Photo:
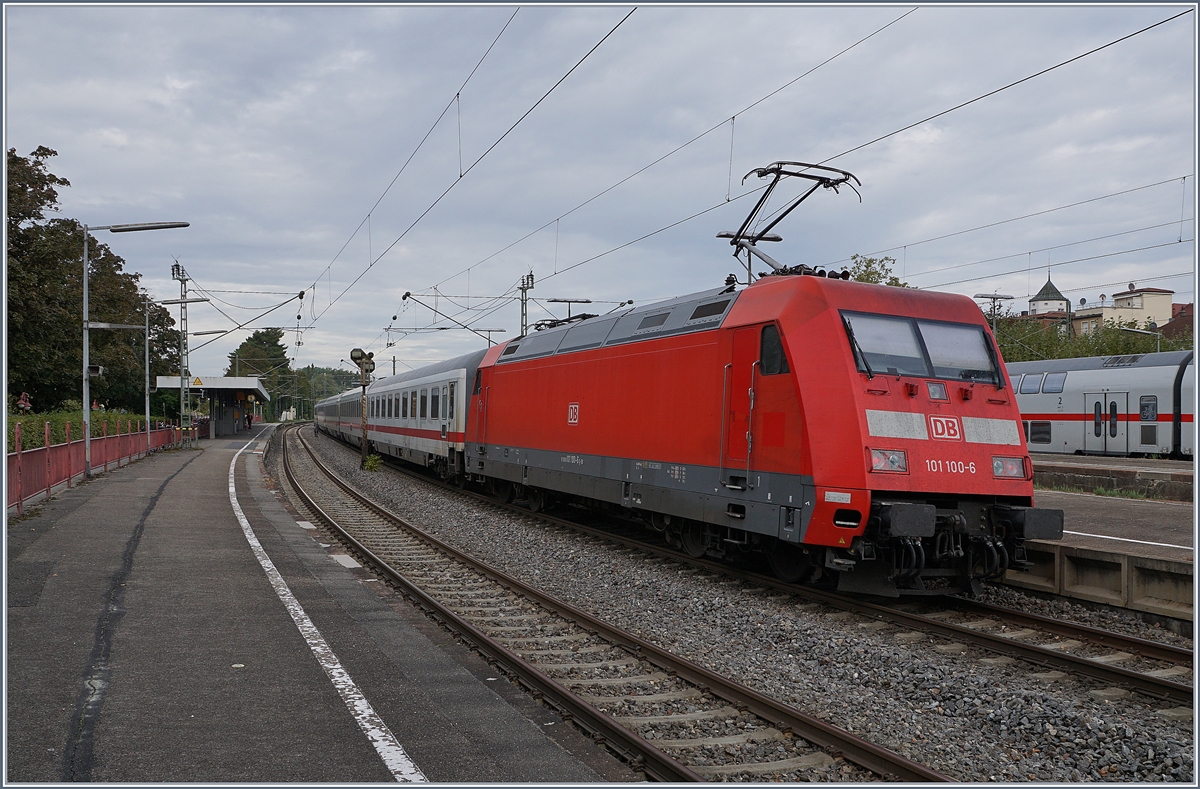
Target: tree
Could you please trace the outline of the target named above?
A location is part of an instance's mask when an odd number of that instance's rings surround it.
[[[225,376],[252,376],[260,378],[264,386],[271,395],[272,400],[264,406],[265,418],[274,419],[287,407],[280,402],[281,396],[290,401],[295,399],[295,381],[286,348],[281,341],[285,331],[278,328],[268,328],[255,331],[233,352],[229,354],[229,365],[225,372]]]
[[[46,217],[58,207],[58,187],[68,187],[70,182],[48,171],[46,161],[57,153],[41,145],[25,158],[12,149],[7,152],[8,245],[7,252],[8,370],[9,391],[15,396],[27,390],[39,411],[53,410],[78,401],[82,380],[82,226],[77,220]],[[98,402],[140,414],[143,405],[144,341],[140,332],[121,330],[91,331],[90,363],[105,367],[105,375],[92,381],[92,394]],[[107,247],[89,236],[89,320],[142,325],[145,293],[139,286],[140,275],[124,271],[124,261]],[[167,310],[151,305],[151,375],[167,374],[178,369],[178,334]]]
[[[1044,325],[1039,321],[1018,317],[1010,310],[1003,310],[997,320],[997,339],[1005,362],[1150,353],[1159,349],[1157,337],[1123,330],[1128,328],[1148,330],[1148,326],[1138,326],[1135,321],[1105,320],[1102,326],[1084,334],[1069,333],[1063,324]],[[1193,337],[1190,333],[1176,338],[1162,338],[1161,351],[1193,350]]]
[[[892,268],[896,262],[894,258],[889,257],[873,258],[854,254],[851,258],[850,277],[853,281],[875,284],[882,284],[897,287],[910,287],[907,283],[892,275]]]

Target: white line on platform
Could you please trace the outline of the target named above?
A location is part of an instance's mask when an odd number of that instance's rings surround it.
[[[1193,546],[1187,546],[1146,541],[1102,535],[1086,533],[1064,530],[1064,534],[1120,541],[1151,546],[1164,547],[1180,549],[1189,551],[1193,550]]]
[[[378,715],[343,666],[293,594],[261,545],[238,503],[235,484],[235,470],[238,457],[256,441],[251,441],[235,454],[229,469],[228,488],[231,505],[251,548],[276,592],[288,611],[317,660],[348,707],[350,712],[397,782],[424,782],[428,780],[407,754],[387,725]]]

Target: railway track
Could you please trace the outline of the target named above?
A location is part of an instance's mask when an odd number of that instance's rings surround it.
[[[320,463],[297,428],[281,435],[286,482],[303,507],[338,536],[353,552],[461,638],[547,703],[649,778],[664,781],[698,781],[745,775],[757,779],[804,779],[810,770],[828,768],[836,755],[879,777],[909,781],[943,782],[951,779],[889,750],[776,701],[553,598],[438,541],[360,495]]]
[[[615,543],[761,587],[792,595],[855,615],[861,623],[886,622],[909,630],[903,637],[913,639],[920,633],[936,638],[930,646],[944,652],[976,648],[992,654],[1025,662],[1041,669],[1040,677],[1057,680],[1059,672],[1162,700],[1191,706],[1195,689],[1185,681],[1193,678],[1193,650],[957,597],[941,598],[936,610],[925,604],[878,604],[809,587],[785,583],[767,575],[710,560],[690,558],[670,548],[648,543],[642,527],[613,529],[612,524],[593,525],[512,504],[502,504],[491,497],[452,486],[391,463],[393,469],[457,495],[466,495],[527,517],[531,516]]]

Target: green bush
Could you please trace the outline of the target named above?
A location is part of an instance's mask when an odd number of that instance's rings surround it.
[[[23,450],[38,448],[45,445],[44,426],[48,421],[51,426],[50,444],[58,444],[66,442],[66,424],[71,423],[71,441],[82,438],[82,412],[78,410],[49,412],[42,414],[32,413],[27,415],[7,414],[7,452],[15,452],[15,425],[21,424]],[[94,439],[104,435],[104,424],[107,420],[108,433],[112,435],[128,433],[131,429],[126,423],[132,421],[132,432],[138,432],[139,421],[144,429],[144,415],[103,412],[92,412],[91,434]]]
[[[364,465],[364,469],[371,472],[379,471],[381,467],[381,456],[376,454],[372,454],[367,457]]]

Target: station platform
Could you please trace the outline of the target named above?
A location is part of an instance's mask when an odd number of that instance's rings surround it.
[[[200,442],[200,449],[161,452],[75,487],[7,526],[7,782],[128,782],[281,783],[430,781],[439,782],[589,782],[634,780],[633,774],[465,649],[360,568],[344,566],[264,483],[261,452],[271,426],[254,426],[252,447],[225,437]],[[247,525],[295,600],[290,610],[256,555],[230,501],[230,464],[235,468],[235,493]],[[319,663],[312,633],[329,647]],[[387,730],[399,748],[377,747]],[[296,607],[314,626],[302,632]],[[343,673],[327,671],[331,654]]]
[[[1099,488],[1112,491],[1128,491],[1151,498],[1191,502],[1193,498],[1194,464],[1189,461],[1083,455],[1054,454],[1031,452],[1035,484],[1051,488],[1071,488],[1089,491]]]

